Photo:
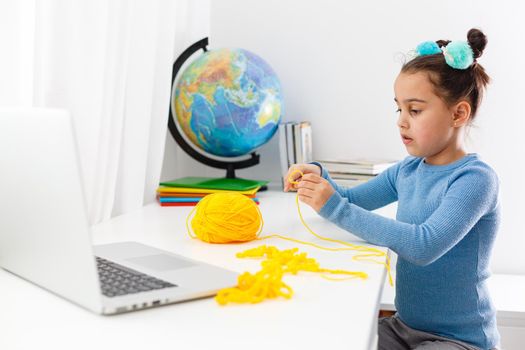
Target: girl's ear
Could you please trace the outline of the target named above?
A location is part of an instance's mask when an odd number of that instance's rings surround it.
[[[453,127],[460,127],[466,125],[470,119],[471,115],[471,107],[470,105],[467,101],[463,100],[459,102],[453,107],[453,118],[452,123]]]

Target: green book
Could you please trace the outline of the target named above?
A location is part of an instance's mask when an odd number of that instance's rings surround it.
[[[160,183],[161,186],[174,187],[194,188],[228,190],[239,191],[243,191],[266,185],[269,181],[254,180],[238,178],[218,178],[196,177],[185,177],[177,179]]]

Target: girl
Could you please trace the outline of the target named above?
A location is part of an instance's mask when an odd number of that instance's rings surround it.
[[[424,42],[417,47],[418,56],[404,64],[394,84],[400,137],[410,156],[363,185],[352,188],[344,188],[335,184],[320,163],[294,165],[289,170],[287,178],[295,179],[299,177],[297,170],[303,173],[298,184],[294,185],[287,181],[285,191],[296,189],[300,200],[313,208],[322,216],[373,244],[389,247],[398,254],[396,270],[396,315],[378,320],[379,349],[493,349],[499,342],[495,309],[489,297],[486,280],[489,276],[490,256],[500,220],[498,200],[498,179],[496,173],[475,154],[467,154],[463,141],[465,130],[474,118],[489,78],[477,60],[482,54],[487,42],[486,36],[478,29],[468,31],[468,41],[450,41]],[[397,221],[369,212],[398,200]]]

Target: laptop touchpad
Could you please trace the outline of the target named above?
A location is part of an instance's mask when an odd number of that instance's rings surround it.
[[[194,264],[189,261],[164,254],[158,254],[156,255],[151,255],[126,259],[126,260],[149,269],[157,270],[162,271],[166,271],[178,269],[193,266]]]

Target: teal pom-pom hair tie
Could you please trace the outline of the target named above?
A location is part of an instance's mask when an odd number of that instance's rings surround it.
[[[437,54],[442,52],[440,48],[436,42],[432,41],[427,41],[420,43],[416,48],[416,53],[420,56]]]
[[[463,70],[468,68],[474,62],[473,52],[470,46],[467,42],[463,41],[452,41],[443,49],[443,53],[445,57],[446,63],[453,68]]]
[[[416,53],[420,56],[431,55],[441,53],[444,55],[446,63],[453,68],[463,70],[469,68],[474,61],[474,57],[472,49],[467,41],[451,41],[446,47],[440,48],[436,42],[430,41],[426,41],[419,44],[416,48]]]

